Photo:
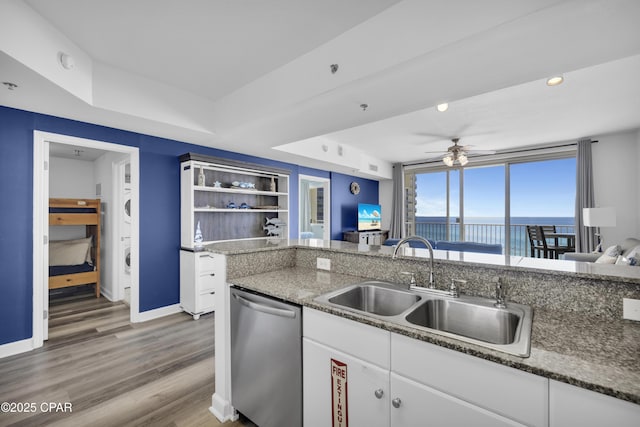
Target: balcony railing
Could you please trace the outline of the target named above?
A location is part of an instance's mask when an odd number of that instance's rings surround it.
[[[500,243],[506,251],[506,228],[504,224],[464,224],[464,231],[465,241],[494,244]],[[446,223],[440,222],[428,222],[416,221],[415,226],[415,234],[433,240],[446,240],[457,241],[461,240],[460,223],[450,223],[450,237],[447,236]],[[531,256],[529,243],[526,226],[529,225],[543,225],[541,224],[511,224],[510,247],[510,254],[516,256]],[[557,233],[574,233],[574,225],[555,225]]]

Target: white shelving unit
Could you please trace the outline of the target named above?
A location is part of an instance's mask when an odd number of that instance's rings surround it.
[[[183,310],[193,315],[196,320],[202,315],[215,310],[217,295],[221,295],[225,267],[224,256],[212,254],[196,247],[194,239],[199,222],[204,245],[219,241],[246,239],[261,239],[278,237],[287,238],[289,233],[289,171],[240,162],[189,153],[180,157],[181,191],[180,303]],[[276,235],[268,235],[269,228],[276,227],[273,223],[277,223]],[[204,185],[199,181],[204,174]],[[235,204],[236,208],[229,208],[230,203]],[[246,208],[240,208],[243,203]]]
[[[198,221],[203,237],[203,245],[219,241],[273,237],[266,234],[267,219],[276,219],[280,225],[277,231],[279,237],[288,237],[289,212],[289,171],[191,154],[181,155],[181,247],[193,249],[195,243],[194,238]],[[256,188],[242,188],[232,183],[248,184]],[[200,173],[204,174],[204,185],[198,185]],[[271,190],[272,180],[277,190]],[[233,203],[235,208],[228,207]]]

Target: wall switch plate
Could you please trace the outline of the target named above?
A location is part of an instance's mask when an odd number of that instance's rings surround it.
[[[326,258],[322,258],[318,257],[317,260],[317,269],[328,270],[332,269],[331,268],[331,260]]]
[[[640,321],[640,300],[635,299],[623,298],[623,318],[626,319]]]

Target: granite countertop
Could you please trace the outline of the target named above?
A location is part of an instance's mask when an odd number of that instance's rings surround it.
[[[640,268],[631,266],[603,264],[516,256],[450,251],[434,250],[434,260],[439,263],[448,264],[464,263],[468,265],[499,267],[506,270],[540,272],[576,277],[595,278],[605,280],[609,279],[621,282],[640,284]],[[243,240],[222,242],[207,245],[204,250],[230,255],[290,248],[305,248],[356,254],[377,257],[392,257],[394,248],[390,246],[362,245],[344,241],[308,239],[285,239],[275,238],[269,239]],[[428,258],[429,252],[425,249],[405,248],[401,254],[417,258]]]
[[[297,267],[284,269],[229,280],[232,284],[304,306],[330,313],[479,357],[528,372],[602,393],[635,403],[640,405],[640,323],[623,320],[606,320],[593,316],[553,310],[534,309],[530,357],[522,358],[414,328],[397,325],[375,318],[340,309],[314,301],[315,297],[367,279],[360,277]]]

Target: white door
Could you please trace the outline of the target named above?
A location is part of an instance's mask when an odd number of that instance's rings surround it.
[[[319,427],[332,426],[337,427],[341,425],[377,427],[389,426],[389,399],[388,395],[389,371],[303,337],[303,414],[305,427]],[[346,396],[338,397],[341,390],[346,391]]]
[[[390,382],[391,422],[391,427],[412,426],[422,425],[421,420],[428,420],[428,425],[456,427],[466,427],[470,426],[479,427],[525,426],[524,425],[511,420],[431,388],[391,372]]]

